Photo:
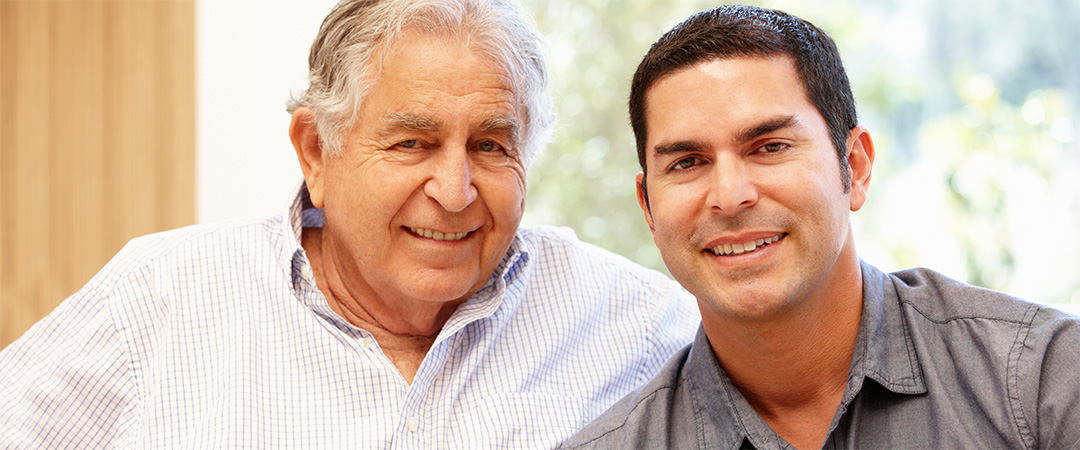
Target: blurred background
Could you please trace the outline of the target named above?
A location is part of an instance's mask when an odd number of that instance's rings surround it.
[[[958,1],[822,0],[749,2],[787,11],[823,27],[837,42],[850,77],[862,123],[869,127],[876,144],[877,158],[867,206],[853,217],[860,256],[885,270],[927,265],[958,279],[1046,303],[1080,303],[1080,61],[1080,3],[1073,1],[1018,2],[1005,0]],[[582,238],[625,255],[642,264],[664,269],[635,201],[632,174],[639,171],[626,111],[629,81],[637,62],[656,38],[693,12],[716,5],[705,1],[588,0],[584,1],[526,1],[550,43],[552,70],[563,124],[545,158],[532,170],[526,222],[563,224],[573,227]]]
[[[0,346],[6,345],[94,274],[130,237],[181,225],[278,212],[301,177],[286,131],[285,99],[305,86],[307,49],[333,0],[102,1],[0,1],[0,188]],[[878,150],[868,204],[853,217],[860,256],[887,271],[923,265],[968,282],[1080,313],[1080,3],[1073,1],[779,0],[746,2],[784,10],[812,21],[836,39],[852,82],[861,122],[869,127]],[[647,266],[665,270],[634,198],[633,177],[639,170],[626,110],[629,81],[639,59],[658,36],[694,12],[718,3],[692,0],[522,0],[548,41],[549,60],[560,123],[551,145],[530,171],[525,224],[569,225],[582,238]],[[88,191],[96,201],[80,200]]]

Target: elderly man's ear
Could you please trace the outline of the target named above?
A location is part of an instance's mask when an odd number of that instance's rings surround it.
[[[323,208],[323,195],[322,188],[324,168],[324,155],[315,120],[314,112],[306,108],[297,108],[293,114],[289,129],[289,134],[300,164],[313,206],[317,208]]]

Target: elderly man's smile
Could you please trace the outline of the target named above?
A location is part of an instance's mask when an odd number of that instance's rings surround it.
[[[466,238],[472,231],[458,232],[443,232],[424,228],[404,226],[404,228],[413,234],[422,237],[439,241],[457,241]]]

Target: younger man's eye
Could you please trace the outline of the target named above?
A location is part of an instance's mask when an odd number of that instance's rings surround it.
[[[686,157],[676,162],[671,168],[671,170],[683,170],[688,169],[697,165],[700,161],[700,159],[696,157]]]
[[[775,153],[779,152],[788,148],[788,144],[780,142],[774,142],[763,145],[758,150],[763,153]]]

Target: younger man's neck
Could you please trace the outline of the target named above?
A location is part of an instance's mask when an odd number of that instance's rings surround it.
[[[797,309],[773,321],[748,323],[733,319],[703,316],[703,324],[718,362],[747,401],[775,432],[797,448],[821,448],[845,389],[862,313],[862,286],[861,269],[855,257],[852,268],[847,268],[839,281],[850,288],[831,291],[829,295],[804,301]]]

